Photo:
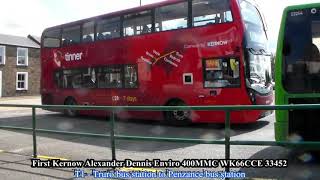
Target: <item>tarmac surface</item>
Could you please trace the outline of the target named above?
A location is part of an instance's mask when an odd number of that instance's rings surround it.
[[[33,150],[32,133],[28,131],[6,130],[0,129],[0,179],[81,179],[82,173],[87,173],[86,179],[98,179],[93,176],[93,171],[102,172],[106,175],[110,168],[35,168],[31,168]],[[288,160],[288,168],[231,168],[232,172],[244,172],[247,178],[272,179],[320,179],[319,163],[311,153],[294,151],[280,147],[262,146],[231,146],[231,158],[236,159],[283,159]],[[181,162],[185,159],[224,159],[225,149],[224,145],[177,143],[172,143],[148,141],[134,141],[116,140],[116,158],[120,161],[127,159],[139,161],[158,159],[165,160],[171,159]],[[110,140],[106,138],[81,137],[76,135],[68,135],[41,133],[37,133],[37,146],[38,158],[44,161],[54,159],[78,161],[90,159],[105,161],[111,160]],[[155,136],[168,137],[224,140],[224,130],[221,126],[213,124],[196,124],[185,127],[178,127],[165,125],[160,122],[132,120],[116,121],[116,134],[143,136]],[[110,124],[105,118],[87,117],[68,118],[60,113],[37,109],[37,128],[43,129],[101,134],[110,134]],[[274,141],[274,113],[254,124],[237,126],[232,126],[231,140],[261,140]],[[12,108],[0,107],[0,126],[6,126],[31,127],[31,109],[25,108]],[[198,171],[223,172],[224,168],[219,167],[215,168],[117,168],[118,172],[122,172],[123,177],[111,178],[98,178],[102,179],[150,179],[148,178],[132,178],[124,177],[125,172],[133,173],[139,171],[150,173],[171,171]],[[0,104],[41,104],[40,97],[36,96],[27,96],[29,97],[0,98]],[[168,177],[160,179],[174,179]],[[210,178],[197,178],[201,180]]]

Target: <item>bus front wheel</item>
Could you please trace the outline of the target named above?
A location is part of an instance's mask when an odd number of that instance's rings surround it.
[[[64,114],[70,117],[74,117],[78,115],[78,114],[77,110],[73,109],[65,109],[64,112]],[[77,105],[77,102],[72,98],[68,98],[65,102],[64,104],[67,105]]]
[[[190,119],[191,113],[191,112],[187,110],[176,110],[172,111],[165,111],[165,120],[168,124],[175,125],[183,126],[184,125],[189,125],[191,122],[191,117]],[[182,101],[173,101],[167,104],[169,106],[185,106],[186,104]]]

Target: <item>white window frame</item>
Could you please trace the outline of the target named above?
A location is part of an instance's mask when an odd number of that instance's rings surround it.
[[[22,48],[18,47],[17,50],[17,66],[28,66],[28,48]],[[25,64],[20,64],[18,60],[19,59],[18,52],[20,50],[26,50],[26,52],[25,56],[26,56],[25,60]]]
[[[16,90],[28,90],[28,72],[17,72],[16,75]],[[18,79],[18,75],[19,75],[22,74],[25,76],[25,82],[24,80],[25,86],[24,88],[18,88],[18,81],[19,83]]]
[[[6,56],[6,47],[4,46],[0,46],[0,48],[3,48],[3,58],[1,63],[0,61],[0,65],[4,65],[5,64]]]

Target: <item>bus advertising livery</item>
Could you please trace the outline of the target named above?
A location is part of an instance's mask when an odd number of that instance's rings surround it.
[[[66,105],[159,106],[197,106],[220,105],[267,105],[273,103],[273,96],[271,80],[271,65],[270,54],[267,48],[267,40],[266,27],[263,16],[254,2],[244,0],[169,0],[162,2],[112,13],[57,26],[46,29],[42,35],[41,62],[42,73],[41,80],[41,87],[42,103],[48,105]],[[164,120],[173,124],[186,124],[192,122],[202,122],[225,123],[224,111],[169,111],[167,112],[120,112],[116,115],[121,118],[133,118],[159,120]],[[231,112],[231,123],[246,123],[255,122],[260,118],[269,114],[269,111],[251,111]],[[111,112],[65,110],[66,115],[73,116],[78,114],[107,115]]]

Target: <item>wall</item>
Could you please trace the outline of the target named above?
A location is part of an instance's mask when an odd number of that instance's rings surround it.
[[[6,56],[5,65],[0,65],[0,71],[2,71],[2,97],[14,96],[37,95],[39,94],[40,90],[40,77],[41,73],[40,64],[40,49],[30,48],[28,48],[28,66],[17,66],[17,47],[15,46],[6,46]],[[28,90],[16,90],[16,72],[28,72]]]

